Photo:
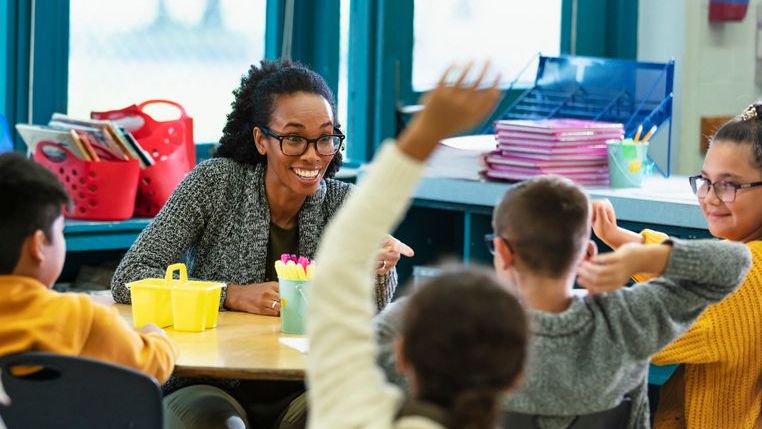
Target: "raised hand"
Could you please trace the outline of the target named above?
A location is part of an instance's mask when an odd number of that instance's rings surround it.
[[[592,202],[592,229],[596,236],[614,250],[627,243],[643,243],[643,238],[641,235],[618,226],[615,211],[609,200],[596,200]]]
[[[489,68],[489,62],[485,62],[477,78],[472,82],[466,82],[472,67],[471,63],[462,68],[451,66],[444,72],[435,88],[423,97],[424,110],[414,117],[399,139],[399,148],[417,160],[426,160],[440,140],[453,134],[470,129],[485,120],[492,111],[500,98],[501,92],[497,87],[499,76],[486,87],[482,87]],[[453,75],[455,79],[451,82]]]
[[[602,293],[612,291],[623,287],[631,276],[640,273],[661,274],[666,266],[671,250],[671,246],[665,244],[657,245],[647,245],[626,243],[614,252],[596,255],[589,260],[581,263],[577,271],[577,283],[587,289],[592,293]]]

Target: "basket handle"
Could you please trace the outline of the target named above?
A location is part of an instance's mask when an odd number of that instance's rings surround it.
[[[138,109],[145,114],[148,115],[143,111],[145,106],[153,104],[167,104],[171,105],[175,107],[179,110],[181,114],[180,118],[187,118],[188,116],[183,106],[176,102],[170,100],[160,99],[151,99],[153,100],[148,100],[141,103],[137,105]]]
[[[58,143],[51,141],[40,141],[37,145],[35,150],[39,152],[48,162],[57,163],[61,163],[65,161],[70,158],[78,159],[64,144]],[[62,160],[57,160],[51,159],[48,155],[44,150],[45,147],[54,147],[62,151],[66,156],[66,158]]]
[[[183,283],[187,283],[188,279],[187,274],[187,269],[185,263],[176,263],[169,266],[166,271],[165,278],[166,283],[169,284],[175,281],[173,277],[175,272],[179,272],[180,276],[179,281]]]

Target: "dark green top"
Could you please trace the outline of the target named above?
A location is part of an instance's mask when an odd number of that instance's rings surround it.
[[[293,254],[297,254],[299,234],[297,225],[290,229],[284,229],[273,223],[270,223],[269,239],[268,239],[266,263],[265,270],[265,281],[279,281],[274,266],[274,262],[279,259],[283,253]]]

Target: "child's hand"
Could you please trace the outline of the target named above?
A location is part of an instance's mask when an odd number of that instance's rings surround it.
[[[660,275],[666,266],[672,247],[668,245],[647,245],[626,243],[614,252],[600,254],[587,261],[583,261],[577,271],[577,282],[592,293],[602,293],[616,290],[624,286],[630,277],[639,273],[648,273]]]
[[[166,336],[166,332],[153,323],[149,323],[141,327],[136,329],[139,333],[146,334],[156,333],[161,335]]]
[[[466,80],[472,67],[470,64],[461,69],[451,66],[442,75],[436,88],[423,97],[424,110],[415,117],[400,137],[399,142],[399,148],[412,157],[421,160],[426,160],[440,140],[458,132],[467,130],[477,125],[487,118],[494,108],[501,95],[501,91],[497,87],[499,76],[488,87],[480,89],[489,68],[489,62],[485,62],[479,75],[473,82],[467,84]],[[457,74],[457,78],[454,83],[449,82],[451,74]]]
[[[641,235],[618,226],[614,209],[609,200],[596,200],[592,202],[592,228],[596,236],[613,249],[617,249],[627,243],[643,243],[643,238]]]

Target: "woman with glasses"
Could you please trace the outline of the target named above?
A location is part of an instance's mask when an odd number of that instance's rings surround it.
[[[215,157],[198,165],[183,181],[154,220],[142,233],[122,260],[112,280],[112,294],[117,302],[130,303],[130,295],[125,283],[145,278],[163,278],[167,266],[184,258],[189,262],[189,275],[194,278],[226,282],[221,305],[228,309],[275,316],[280,313],[280,298],[274,263],[284,253],[313,257],[324,229],[351,189],[351,185],[332,179],[342,164],[341,150],[345,137],[337,124],[334,98],[324,78],[300,64],[287,61],[263,61],[259,67],[252,66],[238,88]],[[220,403],[215,421],[224,422],[229,414],[234,421],[245,420],[245,414],[225,392],[213,390],[208,386],[192,386],[196,393],[178,391],[166,399],[172,404],[169,427],[183,427],[191,421],[206,428],[211,422],[199,423],[211,414],[198,404]],[[375,275],[376,308],[381,309],[392,299],[397,283],[395,267],[401,253],[412,257],[412,250],[390,236],[379,247]],[[235,389],[227,389],[244,403],[286,396],[295,389],[279,393],[282,384],[263,387],[241,382]],[[248,415],[260,427],[266,427],[273,422],[253,415]],[[259,407],[263,412],[277,415],[283,408]],[[256,397],[264,390],[263,398]]]
[[[721,127],[713,137],[700,174],[688,178],[691,188],[697,197],[711,233],[716,237],[745,243],[752,251],[753,265],[743,284],[723,301],[709,307],[682,337],[654,356],[653,363],[660,365],[682,364],[662,389],[654,425],[657,429],[680,428],[726,428],[753,429],[762,415],[762,288],[762,158],[762,104],[755,104],[748,107],[743,113]],[[597,236],[614,248],[629,242],[661,242],[667,235],[647,230],[639,234],[618,227],[613,209],[608,202],[594,202],[593,228]]]
[[[195,278],[225,282],[221,305],[229,309],[274,316],[280,313],[280,301],[274,263],[284,253],[313,257],[323,229],[349,192],[351,185],[332,179],[342,164],[341,149],[345,139],[336,122],[334,98],[324,79],[316,73],[297,63],[263,61],[260,67],[252,66],[234,93],[235,97],[215,158],[201,164],[188,175],[155,219],[143,232],[122,260],[112,280],[112,293],[116,302],[130,303],[130,295],[125,283],[145,278],[162,278],[167,266],[185,257],[189,260],[189,274]],[[395,267],[401,253],[411,256],[413,250],[389,236],[381,246],[376,267],[376,300],[379,311],[391,300],[397,283]]]

